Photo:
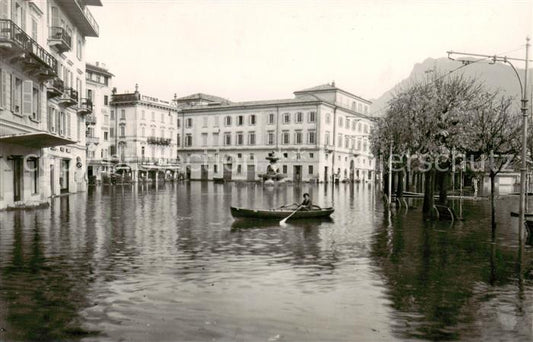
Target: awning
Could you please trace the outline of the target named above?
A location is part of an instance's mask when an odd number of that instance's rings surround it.
[[[75,144],[76,141],[57,136],[49,133],[43,132],[38,132],[36,133],[27,133],[12,135],[0,136],[0,143],[6,143],[19,145],[32,148],[41,148],[58,146],[62,145],[66,145]]]

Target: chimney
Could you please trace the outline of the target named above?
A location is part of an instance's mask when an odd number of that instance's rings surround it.
[[[334,87],[335,87],[335,81],[332,81],[331,86]]]

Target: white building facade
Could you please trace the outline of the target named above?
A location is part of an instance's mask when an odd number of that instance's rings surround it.
[[[83,48],[86,36],[98,36],[98,27],[86,5],[101,5],[100,0],[31,1],[23,0],[1,0],[0,6],[0,208],[32,206],[48,202],[49,197],[64,192],[83,191],[86,185],[84,178],[85,152],[84,116],[91,112],[91,104],[79,96],[84,80]]]
[[[273,150],[280,159],[277,163],[280,172],[290,181],[296,182],[307,181],[323,182],[336,181],[371,181],[375,176],[376,161],[370,152],[369,136],[373,121],[367,116],[369,101],[338,88],[333,83],[320,86],[295,92],[295,98],[284,100],[260,101],[233,103],[213,102],[201,105],[195,105],[189,101],[188,105],[180,108],[178,123],[178,155],[186,175],[189,179],[204,180],[220,179],[229,180],[258,181],[265,172],[269,162],[266,158]],[[191,97],[178,99],[178,103],[182,103]]]
[[[101,182],[102,174],[106,174],[112,172],[113,160],[111,153],[111,146],[110,129],[112,128],[110,117],[111,111],[110,104],[112,93],[112,80],[113,74],[110,73],[104,64],[97,62],[93,64],[86,63],[86,98],[92,102],[93,106],[92,114],[87,115],[85,119],[86,127],[87,167],[87,175],[89,184],[94,184]]]
[[[136,86],[135,93],[113,94],[111,99],[110,132],[110,150],[117,163],[116,170],[126,170],[133,181],[172,179],[176,179],[178,174],[177,151],[177,107],[172,102],[141,94]]]

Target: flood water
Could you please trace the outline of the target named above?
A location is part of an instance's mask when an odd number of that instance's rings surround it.
[[[154,186],[139,185],[92,188],[89,192],[54,199],[51,208],[32,211],[0,213],[0,340],[165,341],[417,341],[450,340],[473,341],[529,341],[533,339],[533,251],[530,247],[520,250],[517,243],[517,219],[511,218],[508,212],[518,206],[515,198],[499,199],[497,242],[490,244],[489,201],[465,201],[460,209],[465,219],[452,225],[448,222],[423,222],[420,211],[421,203],[410,202],[419,209],[399,210],[389,219],[373,186],[364,184],[282,186],[268,189],[256,184],[219,184],[195,182]],[[260,208],[272,208],[300,200],[304,192],[310,192],[315,204],[336,207],[331,220],[295,221],[282,228],[276,223],[234,222],[229,210],[230,205]]]

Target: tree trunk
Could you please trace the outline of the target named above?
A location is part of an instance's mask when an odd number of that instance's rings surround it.
[[[444,205],[447,203],[447,199],[448,175],[449,177],[448,172],[439,172],[439,203]]]
[[[496,227],[495,208],[495,179],[496,175],[497,174],[492,171],[491,170],[489,174],[490,178],[491,194],[490,193],[491,209],[491,234],[492,242],[495,242]]]
[[[430,171],[426,171],[425,176],[424,198],[423,207],[423,214],[425,218],[433,218],[434,196],[434,185],[435,171],[432,167]]]
[[[403,197],[404,185],[404,170],[402,169],[403,170],[399,171],[396,173],[398,178],[397,181],[396,194],[397,198],[401,198]]]

